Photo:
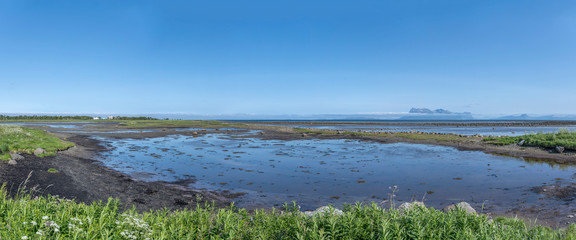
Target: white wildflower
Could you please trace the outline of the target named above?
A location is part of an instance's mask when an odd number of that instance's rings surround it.
[[[46,220],[50,218],[48,216],[44,216],[43,215],[42,220]]]
[[[34,221],[32,221],[30,222],[34,225],[36,225],[38,224]]]
[[[28,239],[28,236],[22,236],[21,239],[24,240]]]

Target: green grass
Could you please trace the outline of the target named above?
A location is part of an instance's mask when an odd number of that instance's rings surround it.
[[[244,209],[238,209],[233,206],[223,209],[215,208],[208,204],[189,210],[171,212],[166,210],[145,212],[140,214],[133,210],[122,211],[118,200],[110,199],[106,202],[95,202],[89,205],[68,200],[59,199],[51,196],[32,198],[30,194],[22,194],[15,198],[8,198],[3,187],[0,191],[0,236],[4,239],[236,239],[574,239],[576,235],[576,227],[572,225],[566,229],[554,230],[547,227],[529,227],[520,220],[505,218],[497,218],[492,222],[484,215],[471,215],[461,211],[452,211],[447,213],[431,208],[419,207],[402,212],[394,209],[386,210],[375,204],[369,205],[349,205],[345,207],[343,215],[321,214],[312,217],[308,217],[294,210],[283,212],[278,209],[266,210],[257,210],[251,213]]]
[[[32,154],[36,148],[42,148],[48,153],[44,154],[40,154],[41,157],[53,155],[58,151],[67,149],[75,145],[73,143],[61,140],[44,131],[35,129],[31,129],[13,125],[0,125],[0,160],[9,160],[10,156],[9,153],[16,153],[16,152]]]
[[[59,171],[53,168],[49,168],[47,171],[47,172],[52,173],[59,173]]]
[[[521,141],[525,139],[524,146],[530,146],[548,148],[553,148],[557,146],[561,146],[567,149],[572,150],[576,150],[576,131],[572,131],[565,129],[561,129],[557,132],[553,133],[534,133],[521,136],[516,136],[514,137],[506,136],[483,139],[488,143],[499,145],[504,145],[517,144]]]
[[[445,142],[450,142],[467,141],[475,139],[480,139],[483,137],[469,136],[464,136],[449,134],[442,134],[422,133],[400,132],[365,132],[343,131],[339,131],[342,133],[340,134],[372,137],[392,137],[408,139],[415,140],[431,140]],[[298,133],[319,134],[336,134],[339,132],[335,130],[306,129],[302,128],[294,128],[294,131]]]

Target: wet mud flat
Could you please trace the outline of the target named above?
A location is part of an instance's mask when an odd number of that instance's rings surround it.
[[[126,208],[136,207],[139,211],[148,211],[152,209],[181,209],[194,208],[198,202],[202,204],[206,201],[211,202],[220,207],[228,206],[230,201],[234,196],[201,190],[190,189],[176,183],[154,182],[146,182],[104,166],[96,160],[99,152],[106,150],[100,143],[84,135],[61,137],[65,139],[74,142],[77,146],[59,153],[55,156],[40,158],[33,155],[24,155],[25,159],[20,161],[15,165],[2,164],[0,168],[0,180],[6,184],[6,188],[11,195],[15,196],[20,188],[24,187],[34,195],[55,195],[67,199],[71,199],[89,204],[94,201],[101,201],[106,202],[110,197],[119,199]],[[56,169],[58,173],[52,173],[47,170],[51,168]]]
[[[390,186],[397,185],[400,189],[395,200],[397,204],[401,201],[422,200],[428,205],[437,208],[462,200],[469,201],[480,213],[525,218],[553,227],[561,227],[573,222],[576,212],[572,203],[575,192],[572,166],[498,156],[487,157],[481,152],[491,152],[490,147],[474,142],[446,143],[387,138],[375,138],[343,134],[302,134],[280,129],[250,126],[245,129],[176,129],[167,128],[118,129],[113,125],[91,127],[85,131],[69,132],[78,129],[46,128],[62,138],[75,142],[78,147],[48,158],[41,159],[30,156],[15,166],[2,166],[0,178],[8,182],[9,188],[14,189],[34,170],[27,187],[37,186],[41,193],[51,194],[86,202],[105,200],[109,197],[119,198],[127,207],[133,205],[143,211],[167,207],[173,209],[191,208],[199,201],[214,201],[219,206],[226,206],[233,201],[249,209],[279,207],[283,202],[296,201],[304,208],[312,209],[319,205],[365,202],[375,202],[384,206],[390,205]],[[430,176],[429,172],[442,173],[446,166],[462,170],[463,165],[471,169]],[[55,174],[46,172],[49,167],[61,171]],[[528,160],[534,153],[516,149],[526,154]],[[506,183],[499,181],[504,178],[518,180]],[[471,158],[476,161],[460,162],[461,158]],[[418,165],[427,166],[428,171],[419,170]],[[542,175],[530,182],[526,177]],[[500,152],[509,153],[510,149],[498,148]],[[446,186],[456,186],[451,193]],[[444,166],[438,161],[446,161]]]
[[[346,203],[362,202],[366,203],[375,202],[385,207],[407,201],[422,200],[429,206],[439,208],[461,201],[467,201],[482,213],[497,215],[516,216],[528,219],[538,219],[538,223],[559,227],[572,222],[570,216],[576,213],[573,205],[564,199],[539,193],[536,188],[549,185],[558,179],[572,180],[575,167],[540,161],[527,161],[519,158],[486,154],[479,151],[460,151],[454,148],[427,144],[401,143],[382,144],[373,140],[348,138],[344,135],[334,136],[314,136],[271,131],[254,132],[208,133],[199,136],[169,135],[161,137],[137,139],[97,138],[110,148],[101,160],[106,166],[147,181],[180,182],[190,188],[219,192],[240,192],[244,194],[234,200],[238,206],[251,209],[260,208],[281,207],[283,203],[295,201],[305,210],[329,204],[339,207]],[[398,186],[399,192],[394,193],[388,189],[393,186]],[[397,195],[393,200],[391,194]]]

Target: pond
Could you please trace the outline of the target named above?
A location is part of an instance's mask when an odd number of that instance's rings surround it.
[[[519,158],[491,155],[475,151],[461,151],[448,147],[401,143],[387,144],[353,140],[264,140],[232,134],[208,134],[196,137],[173,135],[165,137],[142,139],[118,139],[94,137],[109,146],[111,150],[103,153],[100,160],[105,165],[145,181],[162,181],[186,183],[188,187],[222,191],[245,192],[244,196],[235,200],[239,206],[249,208],[278,206],[286,202],[296,201],[306,210],[329,204],[340,206],[344,203],[353,203],[357,201],[389,204],[391,200],[400,201],[423,200],[428,206],[441,207],[458,201],[469,201],[477,207],[484,205],[493,209],[503,209],[522,205],[538,205],[547,200],[529,189],[560,179],[571,181],[576,168],[571,166],[525,161]],[[396,197],[391,199],[393,185],[397,187]]]

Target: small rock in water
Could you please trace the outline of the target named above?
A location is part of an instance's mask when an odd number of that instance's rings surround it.
[[[555,148],[558,153],[563,153],[565,150],[565,148],[561,146],[556,146]]]
[[[18,160],[22,160],[25,158],[19,154],[15,153],[10,153],[11,158],[18,161]]]
[[[11,158],[8,162],[8,164],[12,165],[16,165],[17,164],[16,160],[12,159]]]
[[[36,155],[48,153],[43,149],[41,148],[38,148],[33,152],[35,156]]]
[[[574,215],[569,215],[566,217],[570,218],[574,218]]]
[[[445,213],[446,212],[449,212],[458,208],[464,210],[466,213],[471,214],[476,214],[476,210],[470,206],[471,205],[466,202],[461,202],[459,203],[454,205],[454,204],[448,206],[443,209]]]

